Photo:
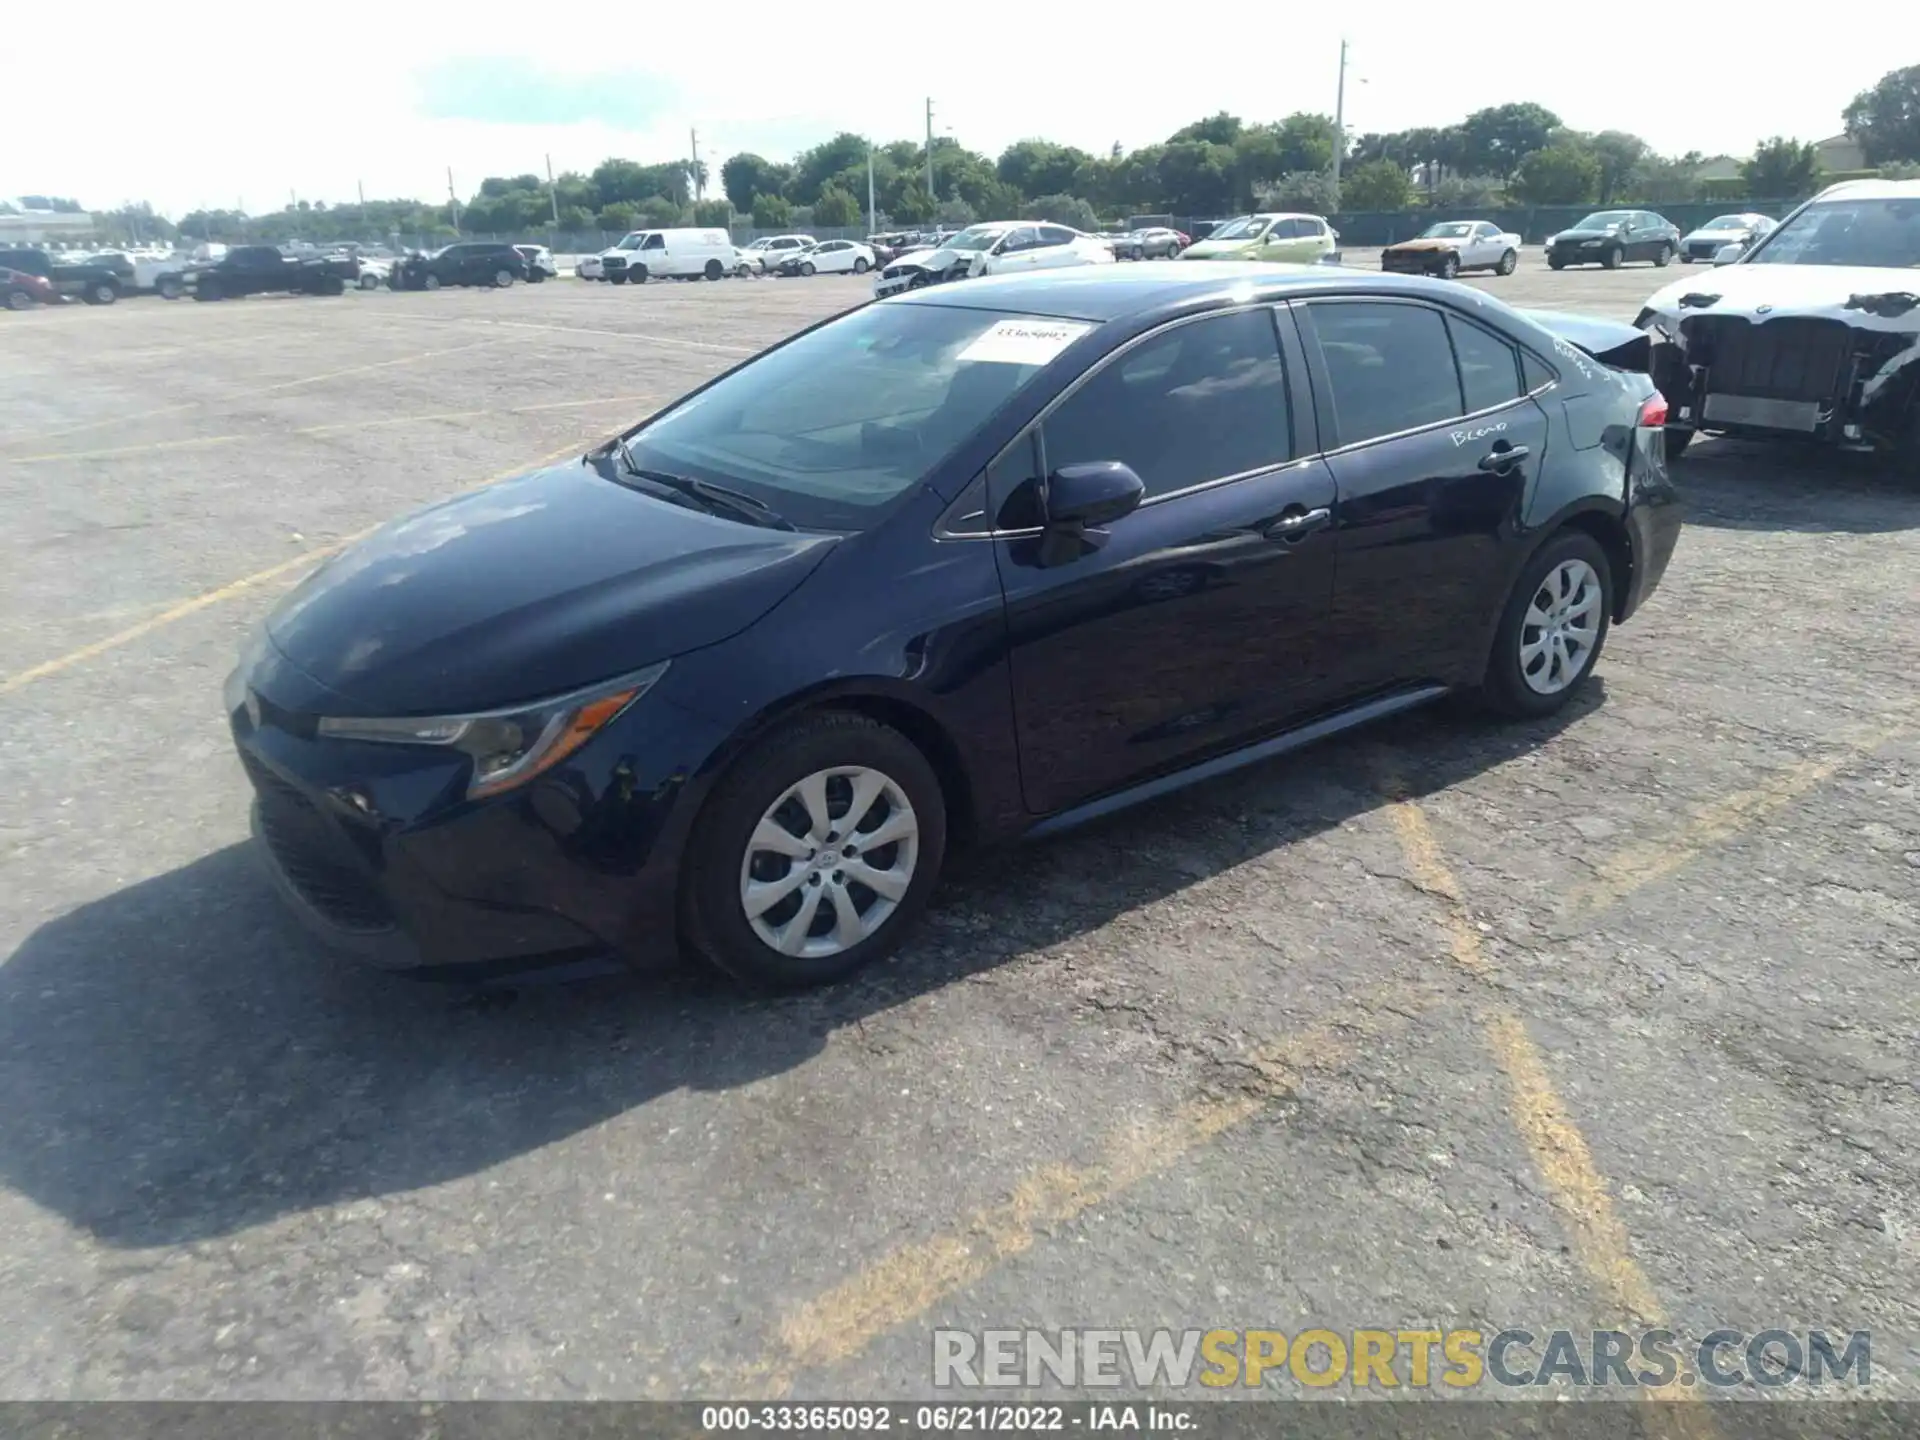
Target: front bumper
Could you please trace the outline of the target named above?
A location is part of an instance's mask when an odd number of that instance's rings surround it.
[[[1638,323],[1655,334],[1652,376],[1673,409],[1673,424],[1683,429],[1770,439],[1789,438],[1867,452],[1920,452],[1920,311],[1911,311],[1911,328],[1873,323],[1863,310],[1859,324],[1828,314],[1777,315],[1759,320],[1736,314],[1701,313],[1677,318],[1643,313]]]
[[[703,784],[694,778],[723,740],[713,723],[653,692],[563,764],[519,789],[487,801],[465,801],[466,760],[432,748],[373,745],[316,737],[312,706],[328,694],[275,656],[248,677],[248,700],[229,714],[230,731],[254,793],[254,833],[273,882],[301,920],[333,949],[383,969],[431,978],[497,981],[560,968],[609,968],[623,961],[657,964],[674,956],[679,858]]]
[[[1429,275],[1437,273],[1442,267],[1448,254],[1454,252],[1436,251],[1396,253],[1383,250],[1381,262],[1382,270],[1387,272]]]

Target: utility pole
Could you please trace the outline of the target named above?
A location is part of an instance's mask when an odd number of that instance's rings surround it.
[[[447,172],[450,206],[452,221],[452,226],[457,236],[460,232],[460,219],[459,204],[455,188],[453,172],[449,165]]]
[[[690,172],[696,205],[703,197],[703,187],[701,177],[697,129],[690,129],[690,137],[692,162]]]
[[[867,151],[868,229],[869,236],[877,232],[877,214],[875,198],[874,144],[872,138],[868,137]]]
[[[933,100],[929,97],[926,101],[926,174],[927,190],[930,198],[935,198],[935,191],[933,153]]]
[[[1340,44],[1339,68],[1336,97],[1336,114],[1335,118],[1336,140],[1332,165],[1332,184],[1334,204],[1337,209],[1339,202],[1339,189],[1346,138],[1344,126],[1344,90],[1347,67],[1348,43],[1343,37]]]
[[[557,188],[552,165],[550,153],[545,156],[546,167],[549,181],[550,201],[554,226],[557,233],[559,225],[559,215],[557,201]]]
[[[364,192],[364,182],[357,181],[357,187],[359,202],[363,212],[366,204]]]

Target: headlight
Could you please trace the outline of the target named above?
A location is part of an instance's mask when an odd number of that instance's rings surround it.
[[[453,748],[474,760],[466,798],[479,799],[518,787],[573,754],[652,687],[669,667],[665,660],[641,671],[570,694],[512,709],[453,716],[382,718],[330,717],[319,720],[320,736],[364,742]]]

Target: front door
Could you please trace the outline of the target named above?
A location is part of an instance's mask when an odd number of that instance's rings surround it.
[[[1333,585],[1333,477],[1321,459],[1297,459],[1293,400],[1270,309],[1257,307],[1175,324],[1117,354],[1060,403],[989,472],[989,502],[1002,533],[994,541],[1006,601],[1023,787],[1031,810],[1046,814],[1270,730],[1310,705],[1314,657]],[[1142,506],[1063,556],[1039,532],[1044,476],[1070,464],[1119,460],[1134,468],[1148,489]]]
[[[1547,417],[1524,393],[1518,352],[1504,339],[1460,316],[1419,302],[1341,299],[1297,306],[1318,390],[1331,401],[1331,464],[1339,491],[1336,513],[1339,576],[1327,629],[1329,688],[1342,700],[1410,681],[1449,679],[1478,660],[1472,652],[1484,643],[1489,574],[1498,573],[1503,538],[1513,531],[1530,478],[1536,476],[1549,440]]]

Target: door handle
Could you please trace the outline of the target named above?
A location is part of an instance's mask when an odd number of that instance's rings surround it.
[[[1499,473],[1511,468],[1516,464],[1530,455],[1530,448],[1525,445],[1499,445],[1478,461],[1478,468],[1484,471]]]
[[[1265,527],[1263,533],[1267,538],[1294,542],[1330,523],[1332,515],[1329,507],[1319,507],[1309,510],[1295,504],[1289,507],[1275,520]]]

